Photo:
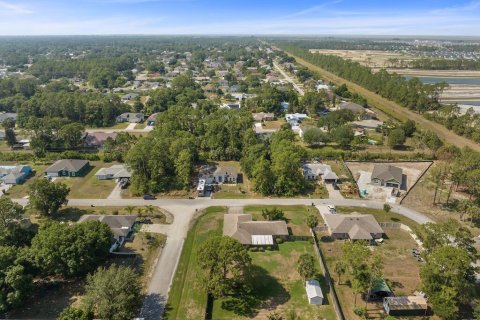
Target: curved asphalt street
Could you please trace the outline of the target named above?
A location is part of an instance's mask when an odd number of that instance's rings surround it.
[[[150,282],[140,316],[148,320],[161,319],[166,302],[168,294],[188,231],[196,212],[211,206],[240,207],[251,205],[323,205],[332,204],[336,206],[361,207],[377,209],[383,209],[384,202],[368,200],[350,199],[298,199],[292,198],[288,199],[280,198],[252,199],[220,199],[200,198],[196,199],[158,199],[154,200],[132,199],[69,199],[68,206],[126,206],[130,205],[137,206],[153,205],[161,208],[171,213],[174,217],[173,224],[162,226],[159,232],[167,234],[167,241],[157,262]],[[391,211],[404,216],[420,224],[434,222],[424,214],[397,204],[391,204]],[[17,199],[16,202],[23,205],[27,205],[28,199]]]

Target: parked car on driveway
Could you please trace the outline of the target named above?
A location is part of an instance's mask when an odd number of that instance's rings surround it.
[[[153,195],[149,194],[145,194],[143,197],[144,200],[154,200],[157,198]]]

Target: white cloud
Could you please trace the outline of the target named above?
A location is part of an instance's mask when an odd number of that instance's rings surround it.
[[[0,9],[2,9],[6,11],[11,13],[22,14],[30,14],[34,13],[33,11],[26,8],[20,5],[15,4],[3,1],[0,1]]]

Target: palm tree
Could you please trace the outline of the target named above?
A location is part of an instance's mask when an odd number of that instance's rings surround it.
[[[150,216],[153,215],[155,209],[154,206],[150,205],[146,205],[148,206],[145,206],[145,210]]]
[[[132,214],[135,208],[135,206],[134,206],[128,205],[130,206],[126,206],[125,209],[130,215]]]
[[[345,274],[347,267],[346,269],[346,264],[342,261],[338,261],[334,266],[334,272],[337,273],[338,277],[338,281],[337,284],[340,285],[341,276]]]

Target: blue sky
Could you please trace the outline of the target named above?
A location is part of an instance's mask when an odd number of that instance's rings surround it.
[[[480,36],[480,0],[455,1],[437,0],[374,0],[370,1],[336,0],[311,1],[307,0],[244,0],[230,1],[196,0],[0,0],[0,35],[60,35],[83,34],[304,34],[335,35],[455,35]]]

